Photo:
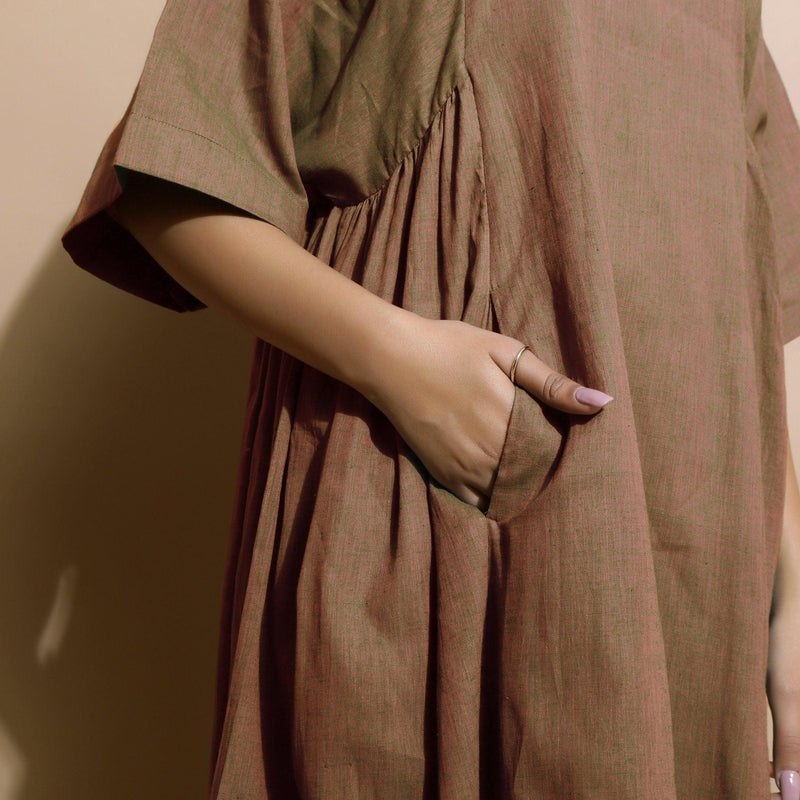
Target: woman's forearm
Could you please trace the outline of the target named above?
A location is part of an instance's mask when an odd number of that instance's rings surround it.
[[[170,275],[205,304],[229,314],[252,333],[305,362],[352,386],[374,401],[380,368],[388,348],[396,345],[416,316],[383,300],[332,269],[271,224],[249,216],[221,202],[185,188],[135,173],[131,175],[125,192],[115,206],[121,221]]]

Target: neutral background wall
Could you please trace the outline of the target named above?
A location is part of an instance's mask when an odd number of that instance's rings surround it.
[[[219,595],[233,495],[251,347],[251,338],[209,310],[183,316],[134,299],[73,267],[58,242],[106,136],[124,110],[139,73],[163,0],[85,0],[65,4],[17,3],[6,6],[0,36],[3,65],[0,84],[4,123],[0,137],[2,225],[0,284],[0,800],[202,798],[206,779]],[[765,0],[764,31],[800,112],[800,6],[796,0]],[[800,341],[788,349],[794,450],[800,456]]]
[[[180,315],[141,301],[102,283],[74,266],[58,243],[105,138],[127,106],[164,0],[82,0],[73,3],[6,3],[0,28],[2,125],[2,218],[0,286],[0,800],[127,800],[205,797],[219,600],[234,490],[252,339],[212,311]]]

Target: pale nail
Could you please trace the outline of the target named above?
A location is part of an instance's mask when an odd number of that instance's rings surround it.
[[[598,408],[601,408],[614,399],[613,397],[598,390],[585,387],[580,387],[574,391],[574,398],[583,404]]]
[[[782,800],[800,800],[800,775],[797,771],[791,770],[784,770],[778,776],[777,783],[781,792],[781,796]]]

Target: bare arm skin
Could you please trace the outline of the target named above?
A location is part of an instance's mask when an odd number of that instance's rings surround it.
[[[513,386],[506,375],[521,345],[517,340],[460,322],[426,319],[382,300],[315,257],[274,226],[205,195],[134,172],[116,206],[121,222],[170,275],[208,306],[228,314],[256,336],[360,391],[384,413],[434,477],[466,502],[485,508],[491,491],[513,401]],[[572,414],[595,414],[601,406],[579,402],[573,395],[579,385],[549,368],[528,351],[518,362],[517,383],[546,403]]]
[[[790,448],[787,455],[786,488],[783,529],[773,595],[773,613],[770,628],[769,664],[767,689],[773,720],[774,774],[778,776],[785,771],[800,772],[800,494]],[[798,800],[800,796],[800,776],[788,776],[781,784],[783,800]]]

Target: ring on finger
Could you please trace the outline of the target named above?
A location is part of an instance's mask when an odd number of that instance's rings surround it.
[[[515,384],[516,372],[519,361],[521,357],[526,350],[530,350],[530,347],[528,345],[524,345],[519,351],[516,355],[512,363],[511,367],[509,371],[509,377],[511,382]]]

